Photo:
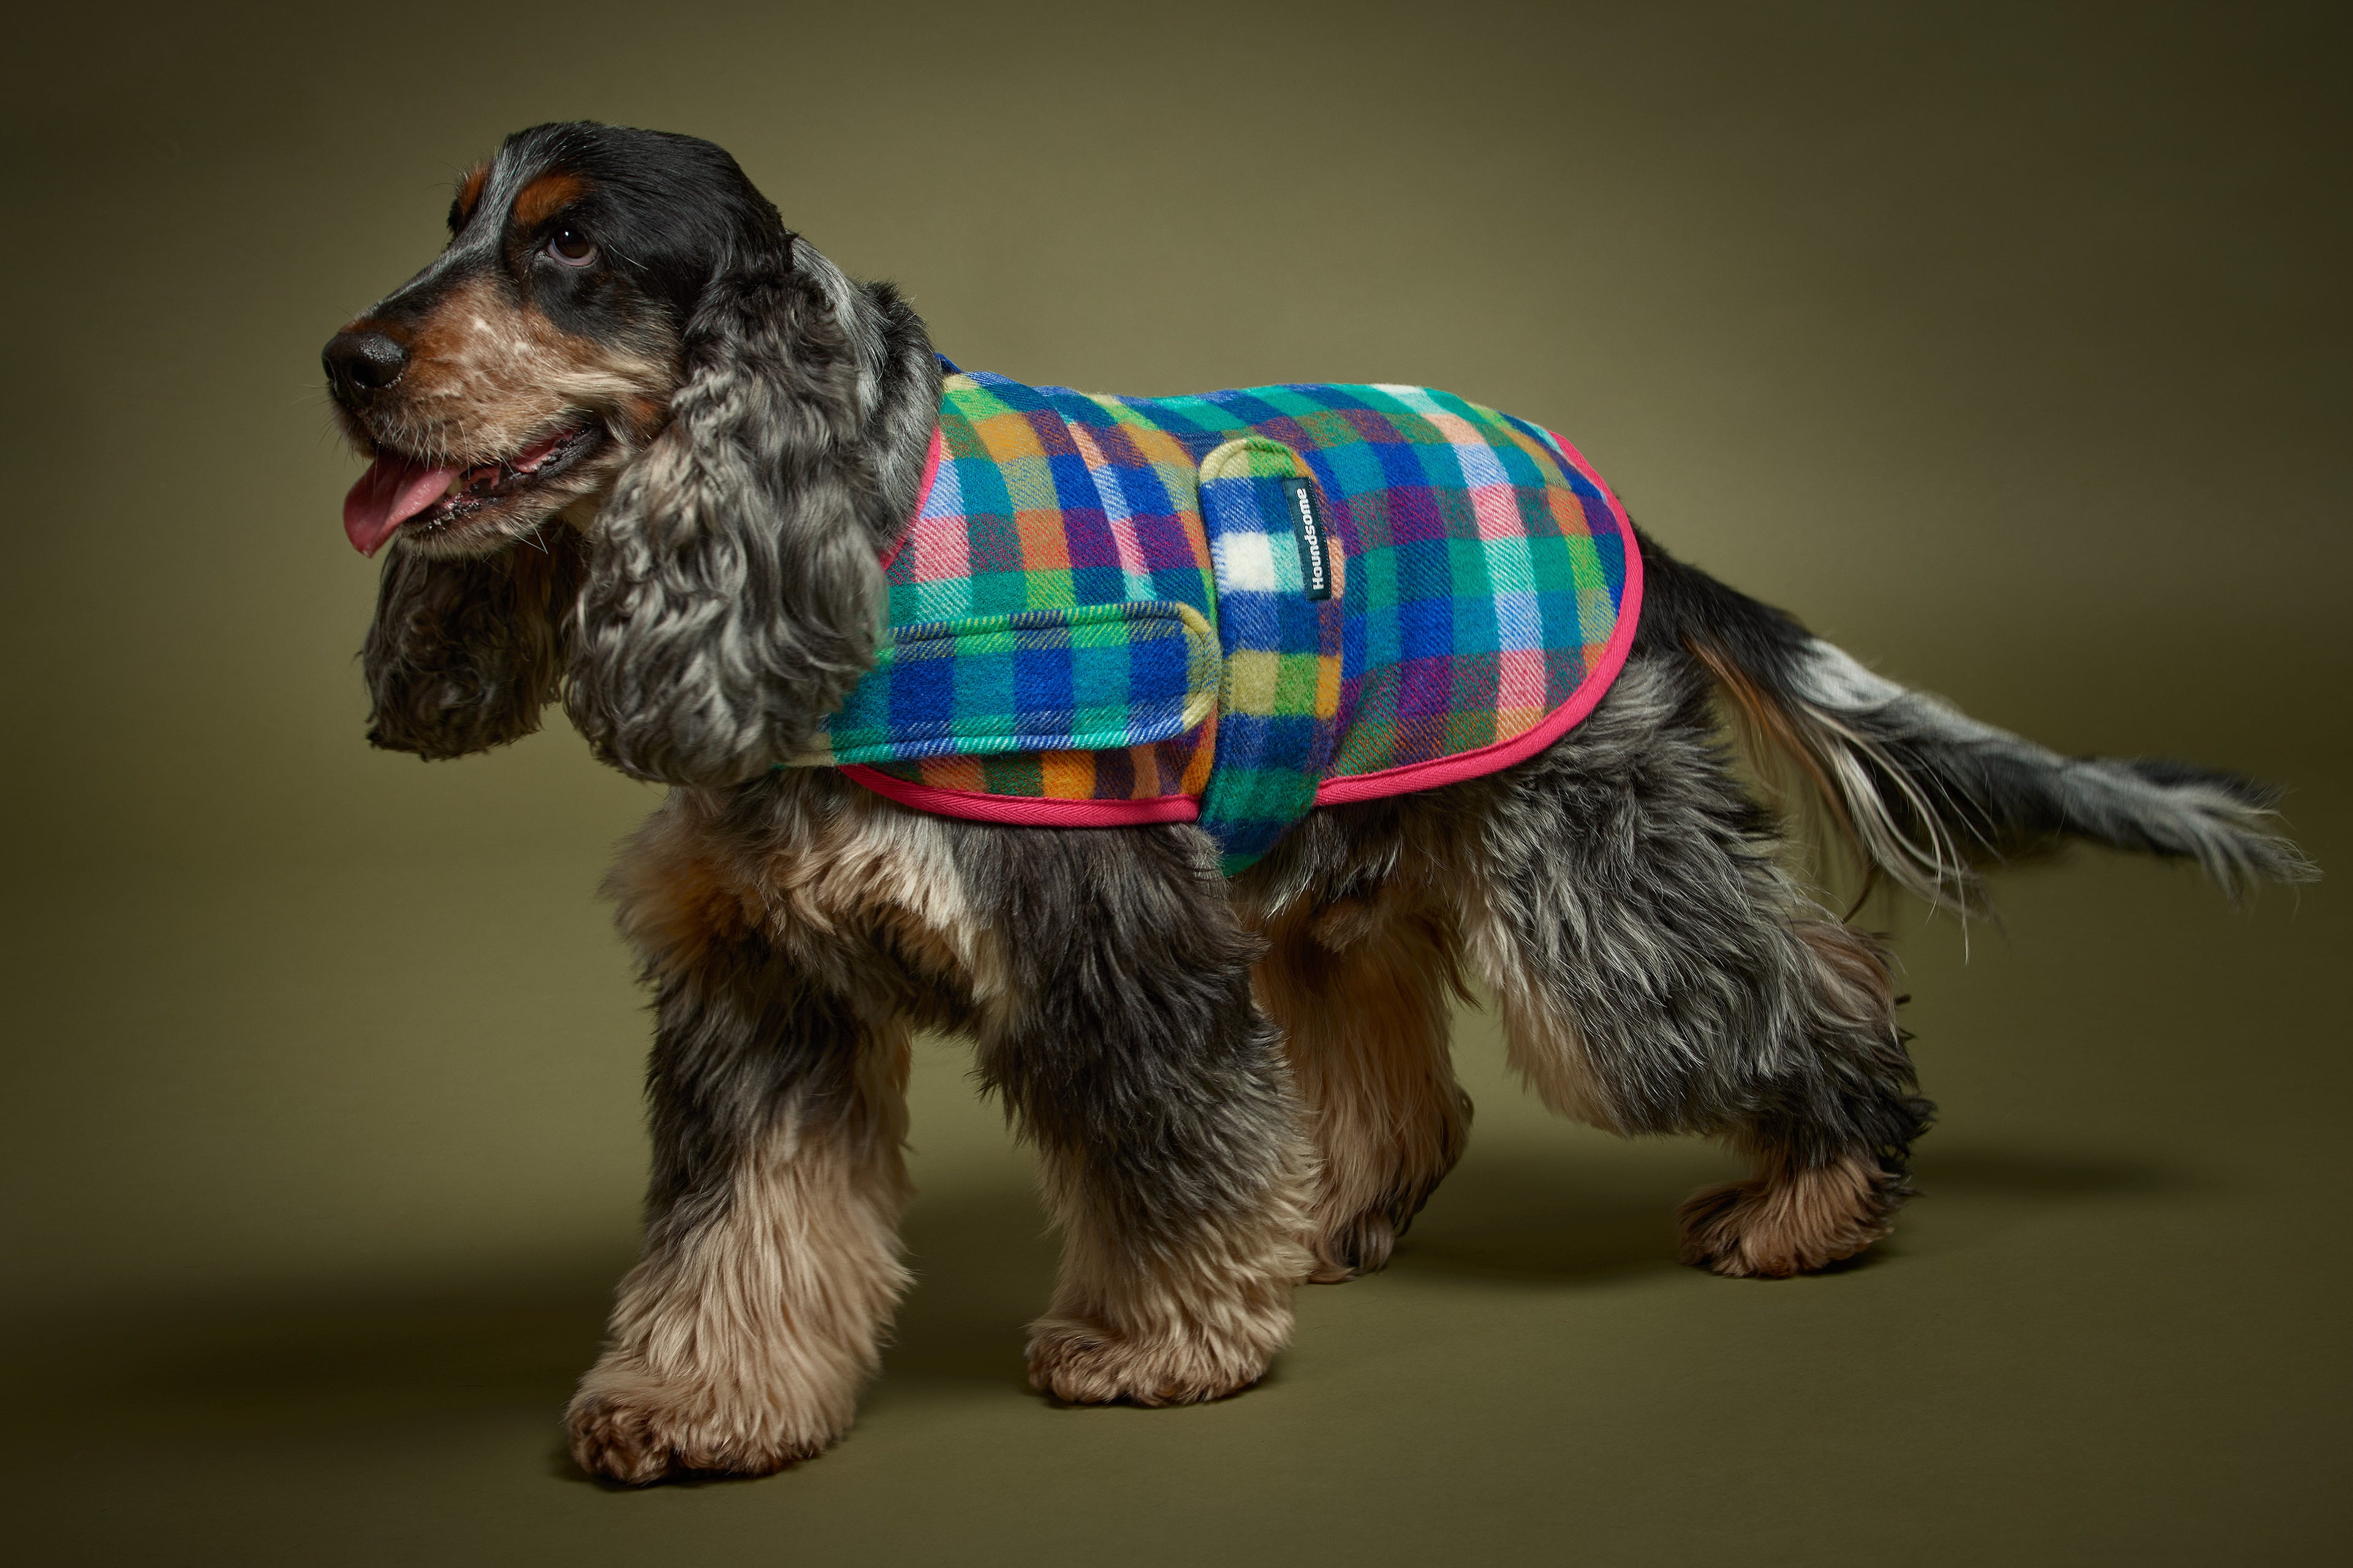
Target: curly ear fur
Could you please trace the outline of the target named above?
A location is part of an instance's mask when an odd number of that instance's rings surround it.
[[[543,708],[557,697],[567,654],[571,607],[586,574],[586,548],[575,531],[558,526],[545,531],[544,547],[517,546],[490,558],[446,559],[426,558],[396,540],[383,569],[375,614],[361,656],[372,702],[370,741],[374,745],[433,760],[455,757],[508,743],[538,730]]]
[[[918,321],[887,288],[859,288],[779,225],[779,239],[719,267],[691,311],[681,337],[681,376],[666,429],[618,481],[598,523],[565,700],[570,715],[601,757],[633,775],[666,783],[712,785],[743,781],[794,754],[872,660],[882,591],[877,552],[905,521],[913,499],[903,446],[913,441],[917,469],[936,407],[938,374]]]

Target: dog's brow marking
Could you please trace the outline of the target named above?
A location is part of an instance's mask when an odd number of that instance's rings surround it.
[[[459,215],[461,223],[470,217],[480,200],[490,172],[488,161],[474,165],[463,177],[457,200]]]
[[[577,175],[567,174],[553,174],[542,176],[524,188],[516,197],[512,210],[514,225],[525,228],[534,227],[587,192],[587,183]]]

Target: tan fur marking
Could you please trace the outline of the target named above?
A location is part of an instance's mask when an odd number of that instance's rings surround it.
[[[588,182],[575,174],[558,173],[543,175],[527,185],[517,196],[512,207],[512,223],[517,228],[533,229],[589,191]]]
[[[1882,1194],[1881,1173],[1872,1163],[1852,1155],[1821,1166],[1800,1167],[1780,1154],[1767,1154],[1753,1176],[1694,1193],[1679,1212],[1683,1260],[1732,1277],[1787,1278],[1856,1255],[1891,1233],[1893,1210]]]
[[[1451,920],[1393,887],[1381,899],[1341,903],[1313,918],[1299,910],[1278,921],[1254,976],[1261,1005],[1285,1034],[1293,1074],[1319,1155],[1319,1177],[1310,1215],[1314,1281],[1335,1282],[1384,1267],[1405,1222],[1459,1158],[1470,1129],[1468,1106],[1451,1068],[1449,992],[1463,994]]]
[[[369,415],[371,436],[410,454],[457,463],[488,462],[507,457],[581,411],[603,417],[616,437],[599,467],[617,470],[655,431],[642,417],[650,409],[665,410],[676,382],[675,344],[664,341],[628,346],[565,333],[535,310],[522,307],[484,279],[454,285],[413,336],[408,368],[397,384],[398,401]]]
[[[665,834],[644,847],[650,852],[625,854],[607,880],[607,893],[621,904],[624,932],[653,973],[678,974],[692,971],[713,943],[759,925],[762,912],[757,900],[727,866],[697,846],[678,841],[684,837]]]
[[[912,1193],[902,1161],[907,1038],[903,1031],[877,1035],[860,1062],[860,1102],[846,1123],[806,1124],[783,1117],[740,1171],[725,1211],[672,1247],[652,1250],[621,1283],[605,1352],[584,1379],[567,1415],[574,1459],[590,1473],[639,1485],[681,1470],[764,1474],[818,1453],[848,1432],[860,1387],[878,1366],[880,1336],[910,1277],[901,1261],[897,1222]]]
[[[1799,768],[1841,830],[1851,839],[1853,830],[1841,796],[1788,710],[1728,658],[1706,643],[1694,641],[1686,645],[1731,702],[1733,713],[1751,742],[1746,750],[1752,756],[1779,756]]]
[[[1030,1385],[1061,1401],[1084,1404],[1121,1402],[1155,1406],[1201,1402],[1238,1393],[1259,1380],[1292,1330],[1292,1289],[1307,1271],[1311,1258],[1303,1245],[1313,1157],[1303,1138],[1291,1146],[1274,1188],[1244,1222],[1227,1227],[1205,1227],[1180,1247],[1144,1251],[1126,1246],[1087,1200],[1080,1175],[1067,1157],[1047,1154],[1043,1162],[1043,1194],[1064,1239],[1056,1289],[1047,1313],[1030,1326],[1029,1369]]]
[[[656,973],[690,970],[710,942],[756,929],[798,962],[881,947],[927,983],[950,987],[982,1006],[1006,993],[1006,963],[997,939],[974,915],[940,820],[905,811],[861,789],[844,787],[825,810],[788,814],[773,833],[747,845],[722,828],[724,796],[704,791],[675,790],[625,846],[605,888],[619,906],[623,933]]]
[[[470,218],[479,203],[490,173],[490,163],[486,161],[476,164],[462,177],[456,201],[460,225]]]
[[[1810,802],[1827,815],[1831,843],[1841,847],[1861,874],[1861,882],[1845,914],[1851,919],[1862,908],[1879,884],[1883,869],[1867,850],[1847,801],[1796,716],[1723,653],[1703,641],[1691,641],[1685,646],[1708,671],[1728,702],[1731,721],[1744,755],[1753,763],[1753,775],[1769,805],[1785,812]],[[1789,768],[1794,768],[1809,793],[1793,804],[1787,788]],[[1825,856],[1837,853],[1825,846]]]

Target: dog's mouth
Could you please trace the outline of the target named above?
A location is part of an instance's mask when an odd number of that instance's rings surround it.
[[[506,458],[468,466],[439,466],[384,446],[346,497],[343,516],[348,538],[364,555],[373,556],[404,525],[415,532],[456,529],[492,510],[508,510],[507,503],[546,486],[603,445],[607,434],[600,421],[589,417],[560,428]]]

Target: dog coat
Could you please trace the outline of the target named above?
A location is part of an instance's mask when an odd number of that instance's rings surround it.
[[[875,661],[796,765],[836,766],[867,787],[923,812],[1014,824],[1084,826],[1194,820],[1219,842],[1229,874],[1258,859],[1313,807],[1426,789],[1494,771],[1538,752],[1592,710],[1624,661],[1639,612],[1641,566],[1624,510],[1572,446],[1543,429],[1439,392],[1409,386],[1289,385],[1163,398],[1098,396],[949,367],[914,521],[884,564],[888,616]]]

